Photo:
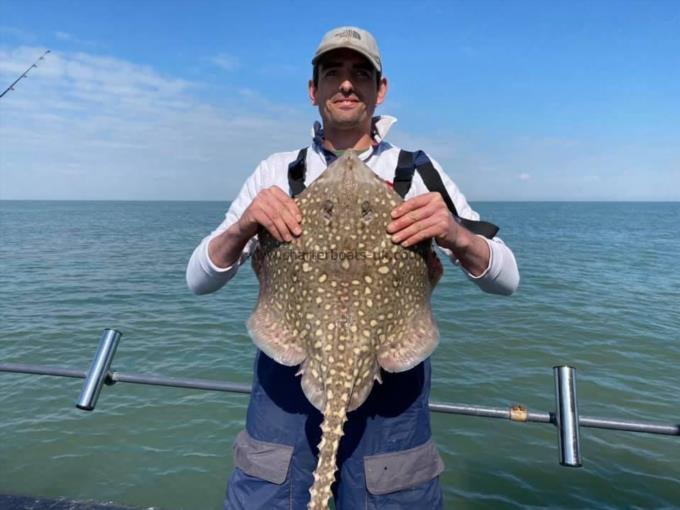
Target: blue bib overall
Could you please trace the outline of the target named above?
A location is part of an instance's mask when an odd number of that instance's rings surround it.
[[[430,361],[428,359],[409,371],[397,374],[382,372],[383,384],[376,383],[366,402],[348,415],[338,453],[336,479],[333,489],[336,510],[420,509],[435,510],[444,508],[438,478],[444,467],[432,441],[428,405],[431,375]],[[228,483],[224,510],[304,510],[309,500],[309,489],[313,482],[312,474],[316,464],[322,414],[308,402],[302,391],[296,367],[284,367],[259,351],[256,356],[252,392],[247,414],[246,427],[234,443],[235,469]]]
[[[431,381],[430,359],[408,371],[397,374],[381,373],[383,384],[376,383],[366,402],[348,415],[338,453],[336,479],[333,489],[336,510],[438,510],[444,508],[438,477],[445,467],[432,442],[428,404]],[[322,414],[308,402],[302,391],[296,367],[284,367],[258,350],[255,363],[252,393],[247,415],[246,428],[237,438],[234,444],[235,469],[228,483],[224,510],[304,510],[309,500],[321,431]],[[417,171],[429,189],[441,193],[453,215],[458,215],[436,171],[425,154],[401,151],[394,179],[395,190],[403,197],[408,193],[413,175]],[[306,160],[306,147],[289,166],[288,173],[291,196],[296,196],[305,188]],[[323,148],[320,133],[314,140],[329,165],[338,156]],[[485,233],[486,226],[497,228],[484,222],[470,222],[466,226],[476,232],[478,223],[482,226],[480,233]]]

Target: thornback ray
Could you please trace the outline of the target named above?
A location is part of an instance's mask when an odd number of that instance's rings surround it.
[[[257,347],[280,364],[300,367],[302,389],[309,401],[323,413],[322,433],[308,510],[326,509],[335,475],[337,451],[347,414],[365,402],[376,380],[380,382],[380,368],[390,372],[406,371],[426,359],[436,347],[439,336],[430,305],[431,292],[442,273],[430,239],[408,249],[392,242],[385,229],[391,220],[391,211],[403,200],[350,150],[331,165],[295,199],[302,214],[302,234],[291,242],[280,243],[262,227],[258,234],[259,241],[252,263],[260,284],[257,304],[248,322],[249,333]]]

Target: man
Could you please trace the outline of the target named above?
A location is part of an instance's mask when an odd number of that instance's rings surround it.
[[[356,27],[340,27],[326,33],[313,59],[313,78],[308,84],[310,101],[317,107],[324,125],[315,124],[313,144],[305,151],[278,153],[261,162],[232,204],[223,223],[197,246],[187,267],[187,283],[198,294],[216,291],[229,281],[255,248],[257,229],[263,225],[277,240],[286,242],[301,234],[299,209],[290,195],[289,168],[303,166],[304,184],[309,185],[342,152],[352,148],[377,175],[389,183],[393,181],[401,150],[383,140],[394,119],[390,117],[372,117],[376,107],[384,101],[388,89],[376,41],[370,33]],[[431,439],[428,403],[430,384],[430,363],[428,359],[407,372],[382,375],[383,383],[375,385],[366,403],[349,415],[339,453],[334,497],[337,509],[433,509],[444,508],[438,477],[444,467]],[[236,467],[228,486],[224,509],[304,509],[308,501],[322,416],[303,396],[296,367],[283,367],[258,351],[255,363],[253,387],[245,428],[234,444]],[[499,238],[489,239],[471,232],[453,215],[441,193],[429,191],[420,175],[415,173],[403,203],[393,211],[387,230],[393,241],[408,247],[430,237],[484,292],[510,295],[518,286],[519,276],[513,253]],[[429,159],[461,219],[477,220],[478,216],[436,162]]]

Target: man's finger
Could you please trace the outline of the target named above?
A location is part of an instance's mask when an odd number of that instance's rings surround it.
[[[299,223],[294,216],[285,205],[286,201],[292,202],[292,199],[286,195],[277,187],[273,186],[262,191],[256,199],[258,209],[262,211],[262,216],[258,216],[258,220],[278,241],[291,241],[294,234],[296,236],[301,234]]]
[[[255,220],[271,234],[277,241],[282,242],[285,240],[283,233],[279,229],[276,223],[272,208],[267,203],[261,203],[258,207],[254,215]]]
[[[406,247],[414,245],[419,243],[424,240],[432,238],[439,234],[439,226],[435,223],[428,227],[423,228],[419,229],[412,233],[407,237],[400,241],[401,246]]]
[[[302,221],[302,216],[298,206],[294,199],[293,199],[286,193],[282,189],[277,186],[273,186],[271,189],[274,195],[287,210],[298,223]]]
[[[292,235],[286,223],[281,216],[276,216],[272,217],[273,223],[277,229],[281,237],[284,241],[288,242],[292,241]]]
[[[390,223],[387,227],[387,232],[391,234],[397,233],[413,224],[433,216],[438,210],[436,203],[425,202],[426,204],[417,209],[411,210],[401,216]]]
[[[292,235],[297,236],[301,234],[301,230],[300,225],[301,217],[297,206],[291,198],[286,195],[281,197],[278,193],[273,193],[271,196],[271,201],[268,205],[273,209],[272,216],[282,220],[286,231]],[[292,203],[294,207],[290,207]]]
[[[392,241],[396,243],[401,243],[436,224],[436,220],[431,218],[427,218],[415,223],[409,225],[405,228],[399,231],[392,236]]]
[[[427,205],[431,201],[435,199],[435,197],[440,194],[431,192],[411,198],[407,200],[392,210],[391,215],[393,219],[398,218],[411,211],[422,207]]]
[[[302,233],[299,223],[290,211],[284,207],[282,207],[277,210],[277,218],[284,227],[286,231],[289,235],[298,236]]]

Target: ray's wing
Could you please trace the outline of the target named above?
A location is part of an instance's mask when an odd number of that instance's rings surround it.
[[[387,335],[384,341],[379,345],[377,358],[379,365],[388,372],[402,372],[412,368],[430,356],[437,346],[439,338],[438,331],[429,308],[422,307],[409,314],[410,316],[405,319],[406,324],[404,328],[392,335]]]
[[[379,365],[388,372],[402,372],[412,368],[432,354],[438,344],[439,333],[432,314],[430,300],[433,284],[437,282],[432,277],[431,265],[436,258],[432,259],[430,246],[424,245],[415,250],[405,250],[399,249],[390,269],[384,276],[383,288],[392,289],[388,296],[381,296],[386,321],[384,333],[378,335],[377,358]]]
[[[294,366],[303,362],[306,356],[304,344],[305,331],[300,328],[300,322],[296,312],[299,298],[296,272],[293,268],[297,262],[290,246],[278,242],[269,233],[262,229],[259,234],[259,245],[253,256],[253,268],[260,282],[258,300],[255,310],[247,322],[248,331],[253,341],[260,350],[279,363],[288,366]]]

